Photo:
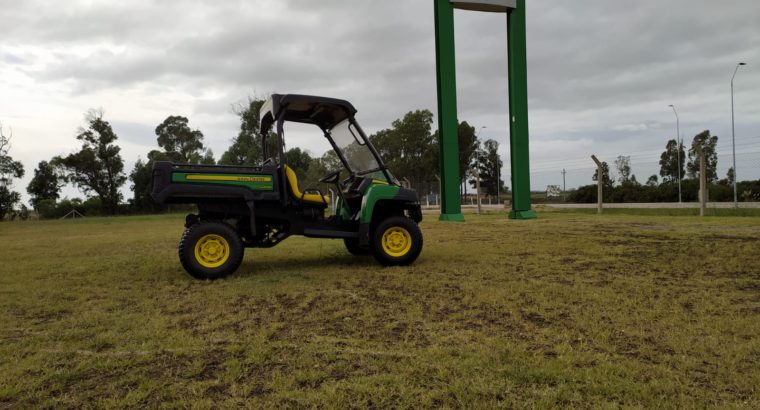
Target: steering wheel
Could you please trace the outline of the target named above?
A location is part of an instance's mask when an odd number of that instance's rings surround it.
[[[274,161],[275,160],[271,157],[267,159],[263,162],[262,166],[263,165],[268,165],[273,163]]]
[[[358,175],[354,173],[353,173],[347,177],[347,178],[343,180],[343,185],[347,185],[357,177]]]
[[[340,180],[340,175],[341,169],[334,171],[323,177],[319,180],[319,182],[329,184],[338,184]]]

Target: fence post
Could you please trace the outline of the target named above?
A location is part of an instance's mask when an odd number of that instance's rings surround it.
[[[598,182],[597,186],[598,206],[598,214],[603,214],[603,164],[599,161],[595,155],[592,155],[591,158],[596,163],[597,167],[597,178]]]
[[[437,179],[438,183],[438,189],[439,187],[438,193],[436,196],[436,204],[439,208],[440,210],[441,206],[440,200],[441,190],[441,179],[439,175],[438,174],[434,174],[434,177]]]
[[[700,216],[704,218],[706,209],[707,195],[706,172],[705,156],[701,146],[698,146],[698,151],[700,163]]]

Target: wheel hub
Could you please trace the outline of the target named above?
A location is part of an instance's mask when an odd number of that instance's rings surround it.
[[[200,238],[196,244],[195,249],[195,255],[196,259],[201,266],[208,268],[215,268],[221,266],[229,259],[230,249],[228,242],[221,236],[214,234],[209,234]]]
[[[389,256],[398,257],[405,255],[411,249],[412,241],[411,235],[409,233],[406,229],[399,227],[392,227],[385,231],[382,237],[382,243],[383,249]]]

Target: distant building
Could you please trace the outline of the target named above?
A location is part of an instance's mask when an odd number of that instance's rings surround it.
[[[558,185],[548,185],[546,189],[546,194],[547,198],[559,198],[561,195],[561,187]]]

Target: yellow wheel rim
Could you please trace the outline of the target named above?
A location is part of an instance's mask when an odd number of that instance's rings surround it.
[[[409,232],[405,229],[401,227],[391,227],[384,232],[381,239],[383,251],[390,256],[395,257],[400,257],[406,255],[410,250],[412,246],[412,238]]]
[[[219,235],[213,234],[209,234],[200,238],[196,243],[194,249],[195,258],[200,265],[206,268],[217,268],[221,266],[229,259],[230,253],[230,247],[226,239]]]

